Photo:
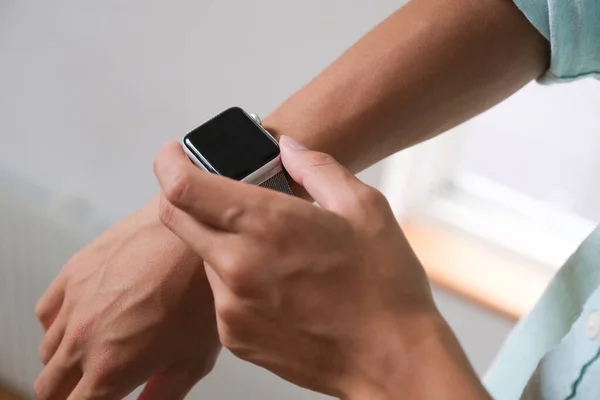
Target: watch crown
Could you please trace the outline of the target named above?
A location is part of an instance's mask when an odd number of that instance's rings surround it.
[[[255,113],[251,113],[250,116],[258,125],[262,125],[262,122],[259,116]]]

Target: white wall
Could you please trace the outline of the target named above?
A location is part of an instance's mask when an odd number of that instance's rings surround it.
[[[164,141],[179,137],[208,117],[230,105],[238,105],[265,115],[322,69],[348,46],[383,18],[401,5],[402,0],[345,0],[284,2],[275,0],[243,1],[211,1],[107,0],[94,2],[75,0],[2,0],[0,6],[0,168],[46,189],[57,197],[74,196],[89,202],[92,210],[110,222],[137,208],[155,192],[156,186],[151,169],[152,158]],[[214,374],[196,390],[197,398],[222,399],[310,399],[319,397],[292,387],[267,373],[225,355]],[[453,325],[479,372],[485,369],[511,323],[439,289],[436,295],[441,308]],[[27,314],[49,277],[45,276],[17,305]],[[362,175],[369,183],[376,184],[379,171],[375,168]],[[47,267],[58,270],[62,257]]]
[[[271,0],[253,1],[206,1],[110,0],[101,2],[13,0],[2,0],[0,8],[0,162],[14,171],[57,192],[88,197],[106,215],[112,219],[136,208],[156,190],[151,168],[152,158],[164,141],[179,137],[226,106],[241,105],[264,116],[321,70],[360,36],[400,5],[398,1],[386,0],[375,3],[365,0],[352,0],[283,2]]]

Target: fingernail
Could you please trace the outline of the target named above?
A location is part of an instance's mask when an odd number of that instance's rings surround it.
[[[288,136],[282,135],[280,139],[280,142],[284,144],[284,146],[286,146],[294,150],[306,150],[307,148],[292,138]]]

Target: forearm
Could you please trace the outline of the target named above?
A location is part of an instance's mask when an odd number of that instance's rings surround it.
[[[314,80],[286,101],[264,121],[264,126],[276,136],[284,134],[294,137],[309,148],[330,153],[355,173],[397,151],[436,135],[478,114],[499,102],[542,73],[548,62],[548,45],[510,0],[413,0],[368,34]],[[177,249],[182,255],[191,252],[182,242]],[[147,208],[157,210],[156,199]]]
[[[369,358],[363,361],[364,370],[360,376],[346,383],[343,400],[394,400],[404,398],[410,399],[459,400],[487,400],[491,399],[467,359],[457,339],[445,321],[439,314],[413,320],[410,324],[400,322],[386,331],[370,348]]]
[[[351,170],[357,172],[393,153],[441,133],[497,104],[543,72],[548,64],[548,44],[510,0],[413,0],[364,37],[310,83],[285,102],[265,120],[265,126],[277,136],[283,134],[292,136],[310,148],[330,153]]]
[[[444,400],[490,400],[491,398],[473,369],[455,335],[444,321],[437,334],[432,336],[428,342],[424,342],[421,349],[417,350],[411,359],[412,374],[406,374],[413,379],[409,382],[405,382],[411,394],[408,398]],[[396,384],[392,386],[396,394],[403,389]],[[394,399],[398,397],[391,395],[389,399]]]

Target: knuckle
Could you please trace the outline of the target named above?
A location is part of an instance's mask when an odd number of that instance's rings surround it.
[[[170,203],[177,205],[182,204],[185,200],[190,187],[191,178],[188,170],[182,168],[178,168],[175,174],[163,188],[164,195],[168,199]]]
[[[41,400],[45,399],[43,385],[39,377],[34,383],[33,388],[34,393],[36,397],[36,398]]]
[[[244,265],[247,261],[240,254],[239,250],[235,248],[231,248],[224,251],[218,255],[218,261],[219,269],[225,277],[235,276],[236,271],[241,268],[246,268],[246,265]]]
[[[47,343],[44,341],[39,345],[38,350],[38,357],[41,363],[45,365],[49,362],[51,357],[50,350]]]
[[[78,353],[83,346],[84,345],[84,341],[82,337],[75,335],[68,335],[64,338],[62,346],[60,347],[64,346],[64,350],[67,354],[72,355]]]
[[[245,270],[238,269],[228,273],[228,274],[225,278],[226,283],[230,291],[234,294],[240,297],[250,297],[254,291],[254,286],[251,282],[250,278],[251,278],[250,274]]]
[[[77,400],[97,400],[110,398],[110,393],[106,391],[97,391],[92,388],[85,388],[80,390],[77,394],[78,394]]]
[[[266,245],[271,245],[276,243],[280,240],[284,238],[287,231],[286,226],[289,222],[290,207],[287,203],[283,204],[273,201],[263,205],[257,214],[261,216],[251,223],[252,235]]]
[[[291,215],[292,207],[288,202],[283,203],[281,202],[272,202],[272,204],[267,204],[268,207],[265,213],[266,217],[266,223],[260,224],[260,225],[269,227],[271,232],[275,231],[277,233],[284,228],[287,223],[288,225],[289,216]]]
[[[391,221],[395,221],[395,218],[386,197],[378,190],[365,186],[366,189],[359,196],[358,202],[362,207],[363,212],[361,213],[360,222],[364,233],[372,237],[377,237],[387,233]]]
[[[106,389],[110,384],[114,377],[120,374],[110,367],[110,360],[107,356],[97,359],[95,364],[90,366],[91,371],[90,374],[90,380],[92,387],[92,392],[100,397]]]
[[[232,205],[225,210],[222,215],[222,223],[226,229],[237,230],[241,226],[242,222],[245,218],[247,213],[245,208],[241,206],[237,205]]]
[[[65,338],[64,343],[64,350],[61,351],[63,351],[70,357],[75,357],[83,346],[83,342],[82,341],[72,337],[68,337],[70,338]]]
[[[239,339],[239,335],[237,335],[234,329],[232,329],[230,325],[226,325],[219,328],[219,336],[222,344],[224,348],[228,350],[237,357],[243,359],[248,359],[248,350],[243,341]]]
[[[242,360],[250,360],[251,358],[251,353],[246,346],[242,346],[240,342],[235,342],[232,346],[228,347],[226,347],[233,355]]]
[[[251,223],[251,230],[252,238],[259,242],[266,247],[271,245],[275,241],[279,240],[280,238],[278,234],[280,230],[277,222],[273,221],[268,217],[266,217],[259,223]]]
[[[224,282],[232,293],[241,297],[250,297],[255,291],[255,273],[257,264],[252,261],[252,257],[249,253],[243,254],[235,254],[232,252],[226,256],[223,264],[221,264],[221,277]]]
[[[122,355],[117,349],[110,348],[106,348],[99,351],[95,352],[95,356],[91,358],[87,368],[89,372],[90,386],[90,392],[96,396],[94,397],[105,398],[112,387],[114,390],[114,383],[120,379],[127,371],[129,364],[123,362]]]
[[[38,320],[43,323],[47,322],[49,318],[49,312],[48,308],[43,300],[39,300],[36,304],[35,309],[35,314]]]
[[[33,386],[33,389],[37,399],[42,400],[46,400],[55,399],[57,395],[56,391],[61,389],[48,380],[46,375],[45,380],[43,375],[40,375],[35,382]],[[63,369],[72,367],[74,364],[69,362],[69,360],[62,355],[58,354],[56,361],[52,361],[54,362],[53,368],[58,368]]]
[[[175,212],[175,208],[170,202],[166,201],[161,201],[159,204],[159,218],[162,223],[166,226],[172,226],[174,223]]]
[[[226,350],[231,350],[231,349],[236,347],[236,342],[230,331],[230,330],[221,328],[219,332],[220,341],[224,348],[228,349]]]
[[[92,325],[91,321],[78,321],[69,326],[65,335],[64,341],[65,349],[69,355],[77,352],[84,346]]]
[[[33,390],[35,395],[38,400],[46,400],[50,399],[50,398],[45,385],[39,377],[35,382],[33,386]]]
[[[388,207],[388,203],[386,198],[383,193],[367,185],[361,185],[361,187],[356,193],[356,199],[360,206],[370,211],[375,211],[380,212]]]
[[[332,165],[333,164],[338,164],[334,157],[326,153],[318,152],[310,152],[308,161],[308,165],[312,168]]]
[[[87,320],[81,320],[74,323],[71,333],[74,339],[81,341],[86,337],[90,330],[92,325],[92,322]]]
[[[231,328],[239,325],[244,315],[238,303],[233,296],[226,296],[226,298],[215,302],[215,306],[216,312],[219,318],[224,324],[223,329],[224,327],[225,332],[231,335],[232,331]]]

